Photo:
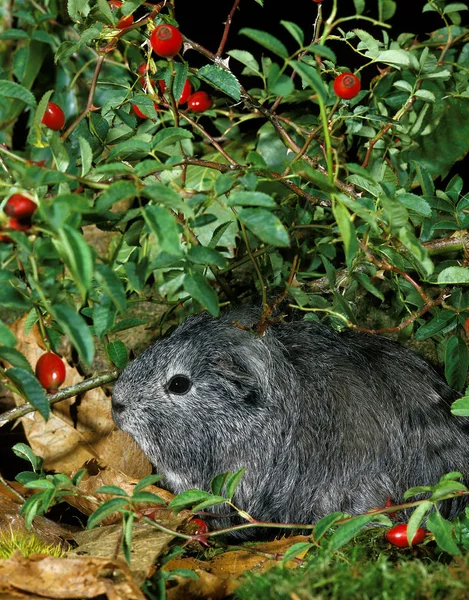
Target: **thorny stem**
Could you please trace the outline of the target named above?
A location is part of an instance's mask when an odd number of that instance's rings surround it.
[[[361,166],[364,168],[368,166],[369,160],[372,152],[375,145],[394,125],[398,123],[401,119],[410,109],[417,100],[417,98],[414,93],[409,97],[409,98],[404,106],[398,112],[393,119],[391,123],[389,123],[379,131],[377,135],[373,139],[369,141],[367,151],[365,157]],[[419,80],[416,85],[415,90],[419,89],[421,85],[421,80]]]
[[[216,57],[220,57],[223,53],[228,37],[229,32],[234,15],[240,3],[240,0],[235,0],[232,8],[226,20],[223,35],[218,48],[216,55]]]
[[[119,370],[114,370],[106,372],[63,389],[51,395],[48,395],[48,400],[50,405],[96,388],[116,380],[119,374]],[[13,420],[35,411],[37,409],[29,403],[25,403],[7,411],[0,415],[0,427]]]
[[[432,306],[433,300],[428,296],[420,285],[409,275],[405,272],[392,265],[385,260],[380,260],[371,253],[367,247],[363,243],[361,246],[366,255],[368,260],[376,265],[380,269],[393,272],[399,274],[411,284],[422,298],[423,302],[427,305]]]
[[[195,120],[188,116],[186,112],[181,111],[181,116],[185,119],[196,129],[206,137],[209,141],[220,153],[230,164],[236,167],[239,166],[236,160],[233,159],[218,143],[211,135],[206,132],[204,128],[199,125]]]
[[[97,82],[102,65],[105,59],[105,55],[103,55],[98,58],[91,84],[86,105],[82,112],[78,116],[61,136],[62,141],[66,140],[68,137],[78,125],[87,115],[93,106],[93,101],[96,88]]]
[[[81,177],[72,174],[66,173],[62,173],[63,175],[88,187],[98,189],[104,190],[108,189],[110,184],[97,182]],[[27,165],[32,163],[31,161],[17,155],[12,152],[0,144],[0,152],[12,159]],[[46,166],[41,166],[45,171],[56,172],[56,170]]]

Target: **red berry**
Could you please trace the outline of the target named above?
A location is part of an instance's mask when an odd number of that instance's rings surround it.
[[[184,84],[182,92],[178,101],[178,104],[184,104],[188,99],[192,92],[192,86],[189,80],[187,78]],[[159,80],[158,84],[162,94],[164,94],[166,88],[165,81],[163,80]]]
[[[61,107],[53,102],[49,102],[46,109],[42,119],[42,123],[47,127],[52,130],[57,131],[63,128],[65,121],[65,116],[63,111]]]
[[[159,56],[170,59],[177,55],[181,49],[183,42],[182,36],[179,30],[174,26],[167,24],[161,24],[155,28],[150,37],[150,43],[154,52]]]
[[[143,113],[136,104],[133,104],[131,105],[133,110],[137,116],[143,119],[147,119],[149,117]],[[154,102],[154,107],[156,111],[159,109],[158,105],[155,103]]]
[[[21,219],[21,220],[14,217],[13,217],[9,219],[8,223],[8,227],[15,230],[24,232],[29,231],[30,227],[31,227],[31,223],[29,219]]]
[[[35,211],[37,207],[36,203],[29,198],[21,194],[13,194],[8,200],[4,207],[4,211],[8,216],[13,217],[17,219],[29,219]]]
[[[192,524],[197,525],[197,530],[195,531],[195,535],[207,534],[208,530],[208,526],[206,522],[202,519],[198,518],[194,518],[190,520]]]
[[[347,72],[342,74],[335,78],[333,85],[334,92],[339,98],[346,99],[350,99],[355,97],[359,92],[361,87],[360,82],[357,76],[351,73]]]
[[[50,393],[55,393],[60,386],[64,382],[66,374],[65,366],[63,360],[55,354],[51,352],[47,352],[41,356],[37,362],[35,372],[37,378],[42,386]]]
[[[132,14],[121,18],[116,25],[117,30],[118,29],[124,29],[131,26],[134,22],[134,18]]]
[[[322,4],[323,0],[313,0],[313,2],[320,4]]]
[[[203,91],[198,91],[193,94],[189,97],[187,101],[188,107],[192,112],[203,112],[211,108],[213,102],[211,96],[207,93]]]
[[[116,29],[124,29],[130,26],[134,23],[134,19],[133,15],[129,15],[121,18],[116,25]],[[109,5],[113,11],[114,10],[118,9],[122,6],[123,2],[119,0],[109,0]]]
[[[401,547],[409,547],[409,543],[407,537],[407,523],[402,523],[393,527],[386,532],[386,538],[388,542],[396,546]],[[412,540],[411,545],[416,545],[421,543],[424,539],[426,535],[426,532],[423,528],[419,527],[416,532]]]
[[[28,197],[21,194],[13,194],[8,200],[4,207],[4,211],[8,216],[13,217],[20,220],[29,219],[37,208],[37,204]]]

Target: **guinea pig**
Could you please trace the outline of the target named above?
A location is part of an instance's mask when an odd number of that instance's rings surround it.
[[[269,326],[262,337],[247,329],[259,320],[259,310],[241,307],[214,318],[205,312],[189,318],[169,336],[156,342],[131,363],[118,378],[113,391],[112,413],[117,426],[132,435],[174,494],[194,488],[210,491],[211,478],[224,472],[247,468],[232,501],[258,521],[311,524],[334,510],[356,515],[383,505],[389,497],[396,503],[402,501],[404,491],[413,486],[435,484],[446,472],[462,471],[466,485],[469,477],[469,420],[451,415],[450,404],[459,397],[421,357],[385,338],[351,331],[335,332],[319,323],[308,321],[280,322]],[[219,514],[211,525],[217,529],[241,522],[231,516],[226,506],[212,508]],[[465,504],[464,497],[441,504],[442,513],[451,519]],[[256,528],[240,531],[238,538],[260,537]],[[241,328],[232,322],[240,322],[248,328]]]

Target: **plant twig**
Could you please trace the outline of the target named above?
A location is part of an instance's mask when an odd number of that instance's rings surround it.
[[[227,40],[233,17],[240,3],[240,0],[235,0],[232,8],[226,20],[223,35],[219,46],[215,57],[220,57],[223,53]]]
[[[99,375],[62,389],[54,394],[48,396],[48,400],[50,405],[88,391],[114,381],[120,375],[117,369]],[[29,403],[25,403],[7,411],[0,415],[0,427],[13,420],[35,411],[37,409]]]

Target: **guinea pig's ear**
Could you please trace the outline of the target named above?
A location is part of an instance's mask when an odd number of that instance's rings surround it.
[[[263,394],[257,378],[254,373],[250,372],[246,366],[242,362],[231,356],[217,359],[217,367],[225,380],[234,388],[236,389],[236,393],[239,397],[240,401],[255,406],[260,406],[263,402]]]

